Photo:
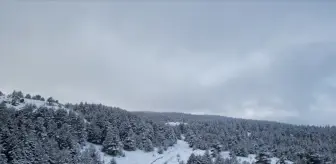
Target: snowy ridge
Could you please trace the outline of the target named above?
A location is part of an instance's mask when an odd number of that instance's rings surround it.
[[[19,103],[17,105],[13,105],[11,104],[12,98],[5,95],[1,95],[3,96],[0,96],[0,103],[3,102],[5,102],[6,107],[9,108],[13,108],[17,110],[21,110],[22,109],[27,105],[35,105],[37,109],[41,107],[52,108],[56,110],[61,109],[65,109],[68,113],[70,109],[66,108],[65,108],[63,104],[52,102],[54,103],[49,103],[45,101],[31,99],[23,98],[21,98],[25,101],[21,102],[17,102]]]

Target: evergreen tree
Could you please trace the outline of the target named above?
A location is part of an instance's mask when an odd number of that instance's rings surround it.
[[[26,94],[25,98],[27,99],[31,99],[31,95],[30,94]]]
[[[4,152],[4,149],[2,145],[1,144],[1,139],[0,141],[0,164],[7,164],[7,158],[3,152]]]
[[[142,139],[144,151],[149,152],[153,151],[154,150],[153,146],[152,141],[144,136],[143,137]]]
[[[278,160],[276,164],[286,164],[286,158],[283,156],[281,156],[279,160]]]
[[[50,96],[47,100],[47,102],[50,106],[51,105],[56,101],[51,97]]]
[[[308,157],[307,156],[308,160],[308,164],[322,164],[323,162],[322,158],[319,154],[313,153],[311,153],[307,155]]]
[[[238,149],[237,156],[246,157],[248,156],[248,152],[246,148],[247,147],[241,147]]]
[[[10,94],[11,99],[12,98],[16,98],[21,99],[19,98],[24,98],[22,91],[15,91],[15,90],[11,93],[13,94]]]
[[[209,150],[206,150],[206,151],[202,157],[202,163],[207,164],[212,164],[213,162],[212,163],[212,158],[209,152]]]
[[[40,95],[36,95],[31,98],[34,100],[41,100],[42,96]]]
[[[127,151],[132,151],[136,150],[135,135],[132,129],[130,128],[128,131],[127,135],[123,143],[124,145],[124,149]]]
[[[214,163],[215,164],[224,164],[225,160],[222,156],[218,155],[215,160]]]
[[[256,162],[254,163],[259,164],[271,164],[271,160],[268,158],[270,158],[270,154],[266,152],[263,152],[259,153],[256,157]]]
[[[6,108],[6,104],[5,101],[1,101],[3,102],[0,102],[0,109],[5,109]]]
[[[92,143],[99,144],[103,143],[102,142],[101,138],[102,134],[102,130],[99,128],[100,127],[96,125],[96,122],[91,122],[88,126],[87,130],[88,136],[88,141]]]
[[[197,164],[197,158],[195,154],[193,152],[189,157],[187,161],[187,164]]]
[[[117,164],[116,160],[115,160],[113,157],[109,163],[110,164]]]
[[[117,155],[121,155],[121,146],[122,146],[120,141],[118,129],[114,127],[110,126],[109,126],[107,130],[106,137],[105,135],[105,140],[103,142],[103,151],[110,155],[117,156]]]

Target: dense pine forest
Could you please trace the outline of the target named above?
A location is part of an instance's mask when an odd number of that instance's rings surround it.
[[[144,152],[151,152],[156,151],[160,154],[164,153],[168,148],[173,146],[180,140],[186,141],[193,150],[205,150],[204,155],[191,154],[187,161],[180,161],[180,163],[195,164],[238,164],[237,157],[246,157],[250,154],[255,154],[255,163],[266,164],[270,163],[270,158],[275,157],[279,158],[278,164],[283,164],[288,160],[300,164],[336,163],[336,127],[332,126],[321,127],[315,126],[300,126],[267,121],[259,121],[207,115],[196,115],[177,113],[129,112],[117,107],[110,107],[99,104],[80,103],[76,104],[61,104],[52,97],[46,98],[39,95],[24,94],[20,91],[15,91],[7,96],[0,92],[0,164],[91,164],[116,163],[115,158],[122,158],[126,156],[125,152],[140,150]],[[114,158],[110,161],[102,161],[100,157],[100,151]],[[224,159],[220,154],[225,151],[230,151],[230,158]],[[166,122],[178,122],[174,127]],[[93,145],[98,145],[102,148],[98,151]],[[146,160],[138,164],[151,163]]]

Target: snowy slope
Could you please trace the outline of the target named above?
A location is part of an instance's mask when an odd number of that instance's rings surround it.
[[[140,150],[132,151],[124,151],[126,157],[115,157],[118,164],[165,164],[163,163],[172,164],[179,164],[180,161],[184,161],[186,163],[190,155],[193,153],[197,155],[202,155],[206,151],[202,150],[194,150],[189,147],[188,143],[183,140],[178,140],[174,146],[170,147],[165,151],[161,154],[157,153],[157,148],[152,152],[145,152]],[[6,103],[6,107],[12,107],[18,110],[20,110],[26,105],[30,104],[35,105],[38,107],[43,107],[52,108],[56,110],[61,109],[69,110],[64,107],[64,105],[56,103],[52,104],[48,104],[47,102],[38,100],[28,99],[24,99],[24,103],[20,103],[16,106],[11,105],[11,103]],[[102,147],[101,145],[95,145],[88,142],[85,148],[90,147],[88,146],[93,145],[100,154],[101,159],[104,161],[104,164],[108,164],[113,157],[108,155],[101,151]],[[251,163],[255,161],[255,155],[251,154],[247,157],[237,157],[238,161],[242,162],[245,161]],[[4,96],[0,96],[0,104],[2,101],[11,102],[11,98]],[[167,122],[166,125],[175,126],[182,124],[186,124],[187,123],[175,122]],[[220,153],[225,158],[229,158],[229,151]],[[278,160],[277,158],[272,158],[272,164],[276,164]]]
[[[190,155],[193,153],[197,155],[201,155],[205,153],[205,151],[203,150],[193,150],[189,147],[188,143],[182,140],[178,140],[176,144],[173,146],[169,148],[162,154],[157,153],[157,150],[156,150],[152,152],[146,152],[139,150],[128,152],[130,151],[124,151],[125,155],[125,157],[115,157],[116,160],[118,164],[165,164],[163,163],[172,164],[179,164],[179,161],[183,161],[186,163]],[[98,145],[91,144],[91,145],[93,145],[100,154],[101,159],[104,161],[104,164],[108,164],[113,157],[102,152],[101,153],[102,146]],[[251,163],[255,161],[255,155],[251,154],[247,157],[237,157],[238,161],[242,162],[245,161]],[[227,150],[226,152],[222,152],[221,155],[225,158],[229,158],[229,153]],[[278,160],[278,158],[272,158],[271,160],[271,164],[275,164]],[[290,164],[293,162],[288,161],[288,164]],[[88,145],[90,145],[90,144],[89,142]]]
[[[188,124],[186,123],[185,123],[181,122],[183,123],[179,122],[168,122],[164,124],[172,126],[177,126],[181,124]]]
[[[65,108],[64,105],[63,105],[59,103],[54,103],[50,104],[45,101],[29,99],[24,98],[24,102],[22,103],[17,103],[19,104],[15,106],[11,105],[12,98],[10,98],[5,95],[1,96],[0,97],[0,103],[4,101],[7,102],[6,105],[8,108],[14,108],[18,110],[22,110],[25,105],[35,105],[37,108],[42,107],[52,108],[57,109],[62,109],[60,108],[67,110],[65,111],[69,111],[69,109]]]
[[[125,155],[125,157],[117,157],[115,158],[118,164],[142,164],[146,163],[151,164],[149,163],[156,164],[162,164],[166,162],[168,163],[166,164],[178,164],[180,160],[187,161],[187,160],[191,154],[191,153],[198,154],[202,154],[206,151],[198,150],[192,150],[186,142],[181,140],[178,140],[177,144],[173,145],[175,146],[170,147],[162,154],[157,153],[157,150],[156,150],[152,152],[145,152],[140,150],[132,151],[124,151]],[[107,164],[113,157],[101,152],[101,148],[103,148],[99,145],[94,145],[94,146],[100,154],[101,157],[103,161]],[[180,157],[178,159],[178,153]]]

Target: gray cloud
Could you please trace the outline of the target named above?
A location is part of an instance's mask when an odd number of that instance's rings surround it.
[[[336,112],[334,108],[336,69],[335,42],[335,5],[324,3],[211,3],[105,3],[15,2],[0,2],[0,68],[2,75],[0,82],[1,90],[10,91],[17,88],[30,93],[37,92],[47,96],[51,95],[62,101],[79,102],[79,101],[100,102],[133,110],[174,111],[193,113],[205,113],[256,119],[264,119],[306,124],[336,124],[332,117]]]

